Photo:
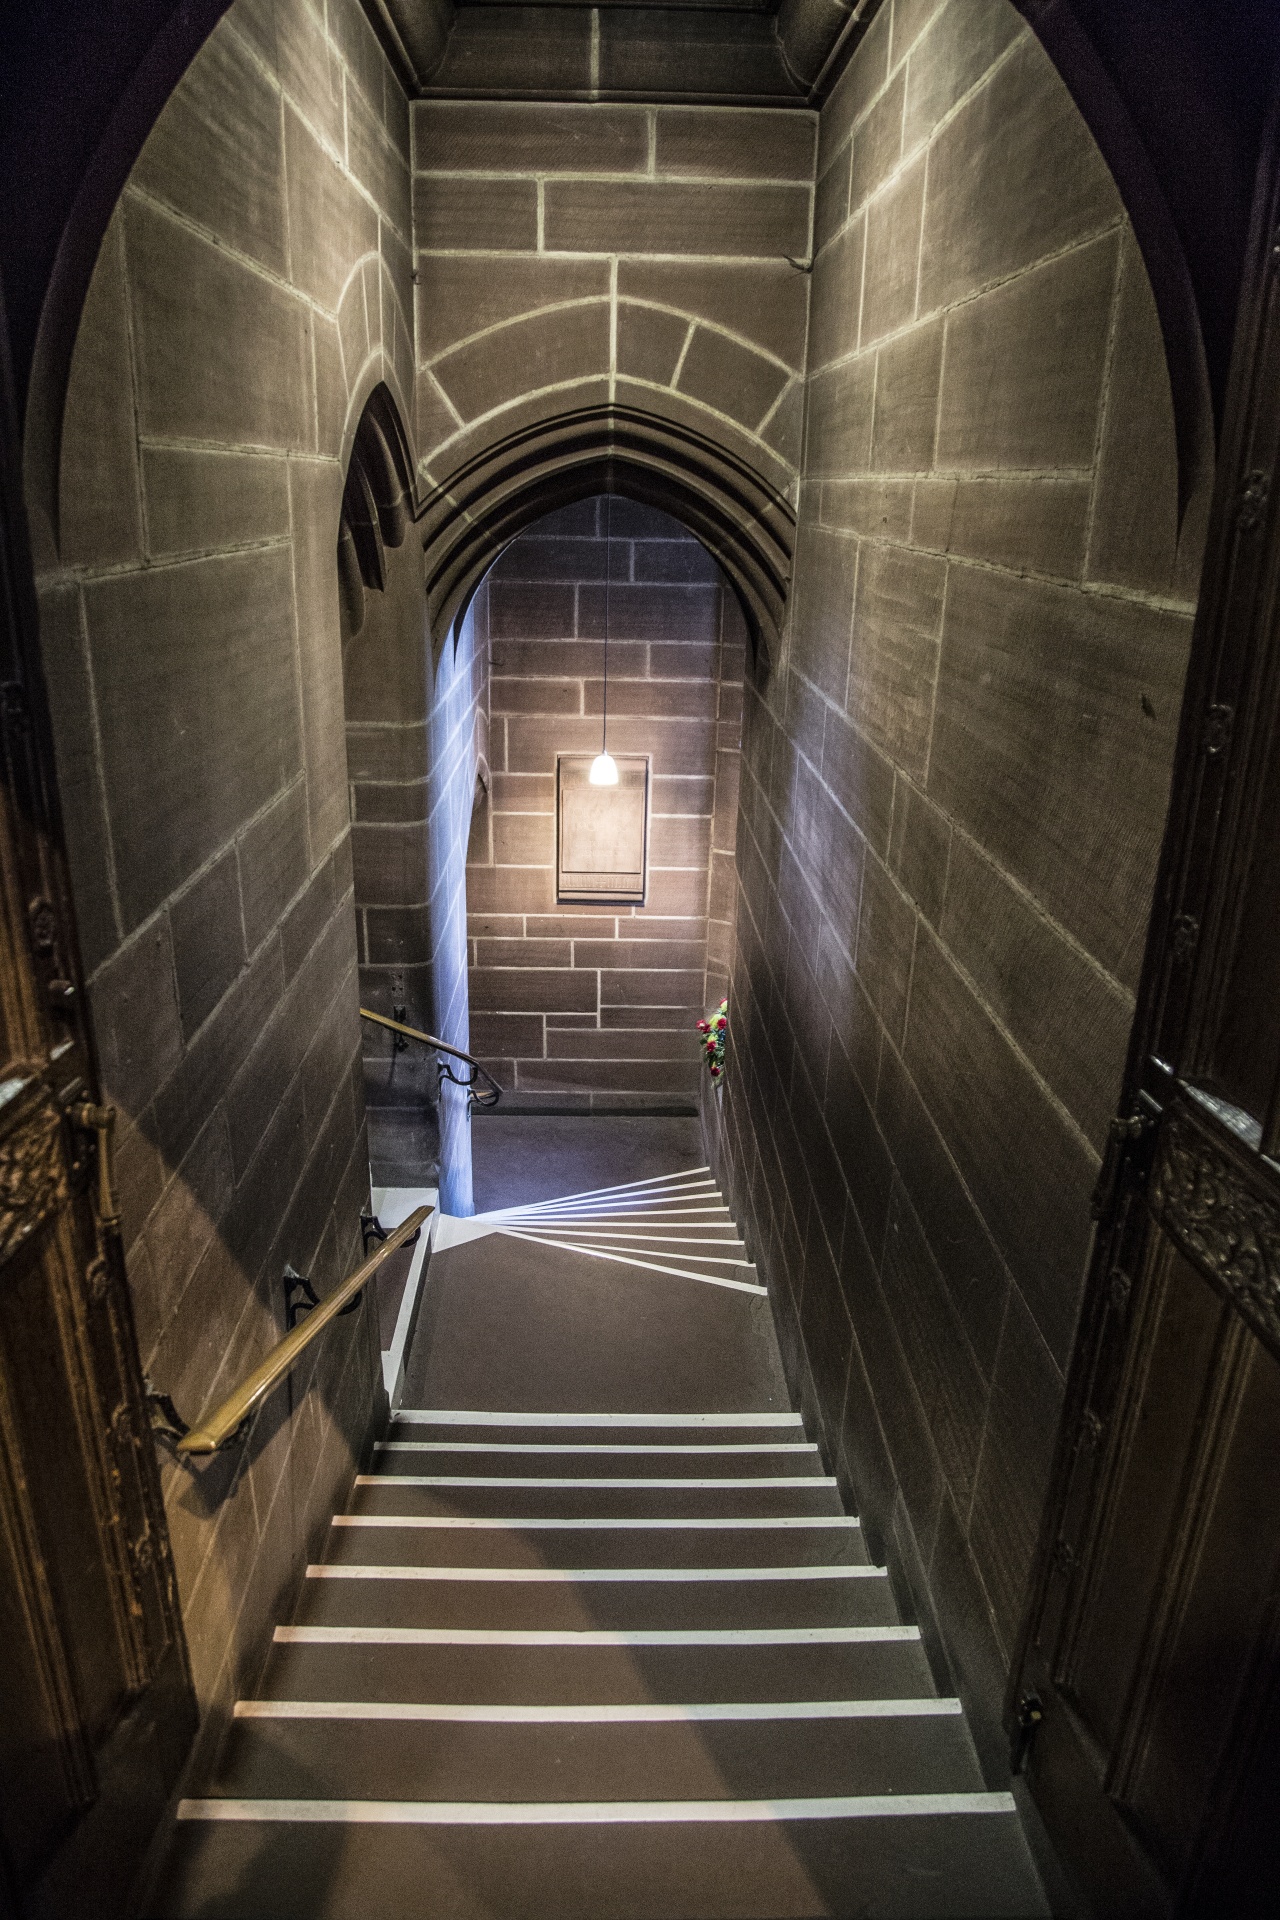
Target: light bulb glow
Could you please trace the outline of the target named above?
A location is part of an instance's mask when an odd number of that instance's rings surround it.
[[[616,760],[607,751],[603,751],[593,760],[589,773],[589,783],[598,786],[612,786],[618,784],[619,776]]]

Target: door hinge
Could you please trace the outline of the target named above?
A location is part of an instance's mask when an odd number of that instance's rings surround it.
[[[1092,1217],[1100,1221],[1110,1213],[1118,1195],[1123,1174],[1138,1150],[1148,1141],[1154,1130],[1156,1122],[1155,1116],[1144,1112],[1115,1116],[1110,1123],[1102,1162],[1091,1200]]]
[[[1202,742],[1203,750],[1207,757],[1215,757],[1223,753],[1231,739],[1234,717],[1233,708],[1227,704],[1219,703],[1210,706],[1206,714]]]
[[[1254,533],[1262,524],[1270,489],[1269,475],[1264,471],[1255,469],[1248,477],[1241,489],[1238,497],[1236,519],[1238,530],[1242,533]]]
[[[1027,1692],[1020,1696],[1017,1704],[1014,1736],[1011,1744],[1010,1759],[1011,1772],[1016,1775],[1021,1774],[1025,1769],[1036,1733],[1043,1721],[1043,1702],[1036,1692]]]
[[[1175,963],[1184,965],[1197,947],[1200,930],[1198,921],[1192,914],[1180,913],[1173,920],[1170,938],[1170,952]]]

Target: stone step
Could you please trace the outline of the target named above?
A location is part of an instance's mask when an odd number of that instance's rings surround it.
[[[756,1920],[818,1920],[819,1916],[873,1914],[880,1920],[1025,1920],[1045,1907],[1011,1796],[998,1794],[921,1803],[882,1795],[858,1805],[826,1799],[797,1808],[710,1803],[503,1807],[379,1806],[287,1808],[304,1817],[264,1822],[253,1805],[224,1807],[235,1819],[200,1819],[206,1803],[185,1806],[151,1913],[155,1920],[194,1913],[206,1920],[369,1920],[369,1915],[430,1915],[432,1920]]]
[[[737,1520],[714,1525],[706,1518],[682,1523],[596,1520],[573,1526],[558,1521],[538,1525],[523,1517],[489,1522],[434,1516],[364,1515],[336,1515],[326,1547],[326,1561],[338,1565],[375,1561],[394,1565],[547,1568],[667,1567],[678,1566],[722,1567],[867,1563],[866,1549],[859,1524],[844,1516],[788,1517],[778,1520]]]
[[[803,1439],[770,1443],[742,1442],[723,1445],[602,1442],[588,1446],[552,1442],[452,1443],[397,1436],[375,1447],[373,1466],[378,1473],[530,1478],[702,1479],[824,1475],[818,1446]]]
[[[635,1720],[636,1709],[604,1707],[609,1719],[591,1723],[549,1720],[532,1724],[510,1716],[537,1710],[494,1707],[492,1721],[394,1717],[390,1708],[367,1707],[368,1717],[312,1717],[316,1709],[285,1718],[278,1703],[246,1703],[245,1716],[235,1719],[210,1793],[236,1797],[461,1801],[612,1801],[763,1799],[977,1791],[984,1785],[958,1701],[908,1699],[899,1703],[873,1702],[841,1717],[821,1717],[808,1702],[806,1718]]]
[[[553,1569],[527,1570],[540,1578],[493,1579],[491,1569],[469,1570],[485,1578],[441,1578],[439,1569],[366,1565],[319,1566],[310,1570],[297,1610],[296,1624],[311,1626],[625,1632],[872,1626],[897,1624],[898,1615],[884,1569],[851,1565],[832,1573],[817,1568],[735,1570],[740,1577],[728,1578],[729,1569],[665,1571],[665,1578],[646,1577],[647,1569],[621,1569],[622,1578],[576,1577]],[[744,1570],[764,1577],[743,1578]]]
[[[807,1443],[808,1438],[800,1418],[768,1419],[759,1415],[746,1419],[671,1417],[660,1422],[635,1414],[617,1418],[592,1417],[584,1412],[543,1422],[506,1412],[482,1420],[461,1418],[455,1413],[402,1410],[392,1417],[386,1436],[387,1441],[428,1443],[440,1446],[455,1444],[465,1449],[507,1446],[562,1448],[653,1447],[724,1449],[789,1446]]]
[[[514,1476],[490,1476],[488,1485],[478,1476],[413,1475],[407,1473],[360,1476],[353,1491],[352,1510],[357,1513],[444,1515],[505,1518],[518,1509],[521,1517],[599,1518],[604,1517],[698,1518],[769,1517],[838,1515],[843,1511],[834,1480],[816,1476],[733,1476],[748,1483],[737,1487],[720,1478],[705,1487],[678,1476],[654,1476],[676,1481],[676,1485],[635,1487],[622,1484],[622,1477],[580,1476],[587,1484],[556,1488],[547,1476],[521,1476],[535,1483],[519,1487]],[[801,1484],[770,1485],[769,1477]]]
[[[929,1696],[936,1690],[916,1627],[885,1627],[875,1638],[700,1644],[598,1644],[559,1645],[360,1642],[297,1637],[297,1628],[278,1628],[260,1691],[265,1698],[530,1704],[644,1704]]]

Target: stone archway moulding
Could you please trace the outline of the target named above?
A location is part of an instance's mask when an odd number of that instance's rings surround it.
[[[426,496],[419,513],[430,624],[437,655],[490,565],[516,534],[552,510],[598,493],[615,492],[668,512],[681,521],[717,559],[734,589],[757,651],[776,658],[791,577],[796,521],[790,503],[754,470],[712,440],[670,420],[635,409],[606,404],[567,413],[530,425],[485,449]]]
[[[56,524],[58,459],[68,371],[86,293],[107,224],[143,143],[181,77],[231,0],[153,0],[122,19],[87,0],[74,0],[61,15],[56,64],[36,45],[15,48],[8,79],[14,111],[0,137],[12,197],[21,211],[19,230],[0,247],[5,280],[5,309],[29,501]],[[1211,67],[1217,39],[1209,32],[1183,50],[1180,90],[1153,88],[1147,9],[1118,9],[1115,46],[1098,53],[1076,19],[1073,0],[1015,0],[1058,69],[1109,163],[1141,244],[1155,291],[1174,387],[1182,497],[1185,501],[1206,459],[1203,402],[1205,288],[1226,289],[1208,367],[1210,390],[1220,399],[1240,266],[1234,241],[1222,252],[1221,232],[1243,232],[1258,141],[1251,117],[1237,108],[1229,71]],[[1200,187],[1181,159],[1191,133],[1223,160],[1217,187],[1234,182],[1230,221],[1186,217]],[[818,11],[791,0],[782,10],[793,70],[807,66],[807,25]],[[1158,130],[1177,118],[1177,138],[1157,153],[1137,129],[1137,87]],[[875,1],[827,0],[827,10],[848,25],[870,19]],[[819,98],[835,83],[842,65],[839,58],[820,75]],[[51,175],[47,157],[54,146],[63,151],[60,171]],[[431,0],[431,19],[447,20],[445,0]],[[1259,46],[1261,72],[1274,52],[1270,44]],[[74,126],[80,144],[68,146],[67,129]]]

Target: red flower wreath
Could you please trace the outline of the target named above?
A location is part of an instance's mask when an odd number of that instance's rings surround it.
[[[718,1080],[724,1071],[726,1038],[727,1034],[727,1000],[722,1000],[716,1012],[708,1019],[697,1021],[697,1030],[703,1038],[703,1045],[708,1069],[713,1080]]]

